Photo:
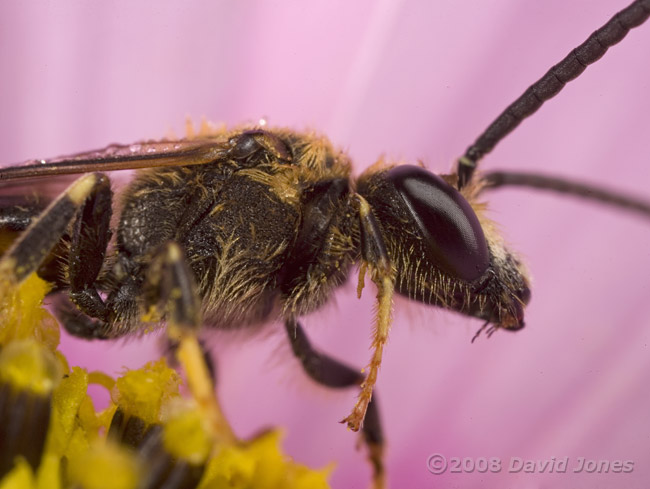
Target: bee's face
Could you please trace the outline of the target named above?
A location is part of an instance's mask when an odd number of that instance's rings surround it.
[[[109,140],[126,141],[157,137],[182,119],[188,114],[234,124],[267,116],[273,125],[317,128],[350,152],[358,174],[382,154],[445,173],[483,127],[529,84],[627,2],[615,0],[584,2],[502,0],[487,7],[470,1],[443,1],[352,5],[333,2],[319,8],[259,3],[254,13],[215,2],[208,11],[171,7],[154,10],[130,4],[103,10],[62,5],[55,9],[34,9],[10,3],[0,5],[0,18],[13,20],[1,28],[0,37],[20,42],[21,49],[0,50],[0,64],[6,74],[0,94],[0,162],[10,162],[102,146]],[[414,487],[453,482],[476,486],[483,473],[432,476],[423,464],[432,452],[461,457],[479,453],[494,456],[632,458],[643,464],[650,445],[637,434],[649,431],[648,356],[649,231],[645,221],[594,205],[521,189],[483,194],[489,213],[530,268],[533,297],[525,312],[526,328],[514,335],[496,334],[488,341],[469,342],[481,321],[452,315],[400,301],[378,388],[387,429],[389,470],[395,486],[406,478]],[[563,174],[646,195],[650,184],[648,139],[650,72],[646,62],[650,31],[647,26],[637,29],[505,140],[484,162],[483,169],[505,168]],[[361,454],[349,445],[349,433],[331,427],[349,410],[349,400],[303,388],[285,388],[281,380],[294,374],[293,364],[269,369],[269,341],[229,349],[216,346],[223,368],[221,394],[226,408],[239,426],[286,425],[289,451],[314,464],[339,463],[333,479],[340,486],[366,484],[368,472]],[[351,288],[337,295],[338,306],[306,321],[314,344],[358,366],[366,360],[373,293],[358,301]],[[138,365],[144,360],[135,342],[123,347],[65,340],[72,355],[93,369]],[[592,484],[599,477],[620,485],[620,473],[581,479],[567,473],[560,484]],[[512,484],[512,473],[489,474],[489,484]],[[241,385],[252,386],[244,407],[228,400],[242,397]],[[621,483],[633,486],[643,476],[640,467]],[[273,400],[262,409],[253,408],[253,398]],[[331,448],[321,452],[312,446],[315,437]],[[543,484],[545,474],[519,475]],[[155,341],[148,339],[151,356],[158,355]]]
[[[470,203],[450,182],[418,166],[403,165],[390,168],[371,169],[359,179],[358,190],[369,202],[382,229],[388,252],[396,272],[396,289],[400,294],[423,303],[442,307],[483,319],[499,328],[518,330],[524,326],[524,308],[530,298],[529,282],[525,268],[516,254],[508,248],[490,220],[479,210],[479,216]],[[466,193],[471,199],[476,192],[470,189]]]

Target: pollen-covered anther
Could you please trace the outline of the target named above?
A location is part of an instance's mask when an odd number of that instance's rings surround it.
[[[67,477],[76,487],[81,487],[85,489],[104,489],[109,487],[113,489],[135,489],[142,486],[138,484],[143,475],[144,468],[133,453],[125,447],[110,442],[106,443],[97,441],[86,451],[71,459],[68,464]]]
[[[164,359],[156,362],[150,362],[140,369],[128,372],[117,380],[111,391],[111,397],[117,408],[111,420],[108,434],[109,438],[131,447],[136,448],[141,445],[151,427],[161,423],[164,409],[171,400],[179,397],[180,376],[172,369],[168,367]]]
[[[24,458],[33,469],[37,468],[41,460],[50,423],[52,394],[62,375],[61,366],[55,355],[45,347],[33,340],[12,341],[0,351],[0,478],[13,469],[19,457]]]

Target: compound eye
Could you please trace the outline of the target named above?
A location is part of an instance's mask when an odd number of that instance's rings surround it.
[[[421,236],[427,258],[443,271],[455,277],[468,282],[480,278],[489,266],[489,253],[485,237],[477,216],[470,205],[459,192],[439,177],[417,166],[406,165],[393,168],[387,172],[386,177],[394,186],[405,205],[408,213]]]

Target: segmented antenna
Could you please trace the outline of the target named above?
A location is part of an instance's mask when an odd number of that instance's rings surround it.
[[[598,202],[625,210],[638,213],[650,219],[650,201],[624,193],[577,181],[534,173],[505,171],[492,171],[481,176],[484,183],[484,189],[491,189],[506,186],[519,186],[544,190],[548,190],[571,195]]]
[[[488,153],[523,120],[540,108],[543,103],[558,94],[566,83],[578,77],[587,67],[604,55],[608,48],[622,40],[630,30],[646,21],[650,15],[650,0],[637,0],[616,14],[603,26],[590,35],[587,40],[568,54],[564,59],[554,66],[540,79],[532,85],[513,103],[504,110],[467,150],[458,161],[458,184],[459,190],[469,182],[480,159]]]

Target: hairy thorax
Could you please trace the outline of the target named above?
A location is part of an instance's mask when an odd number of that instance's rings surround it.
[[[159,247],[171,240],[180,245],[193,272],[202,299],[204,319],[207,325],[219,328],[236,328],[280,317],[298,316],[319,307],[327,298],[333,289],[344,281],[358,249],[358,232],[350,197],[350,166],[346,156],[334,151],[328,141],[311,135],[279,130],[248,142],[242,151],[251,151],[246,158],[216,161],[207,165],[168,168],[140,171],[125,192],[118,227],[116,248],[119,277],[112,282],[124,284],[126,275],[130,276],[135,287],[143,287],[146,265]],[[224,133],[212,137],[229,139],[234,133]],[[251,130],[251,139],[258,136]]]

